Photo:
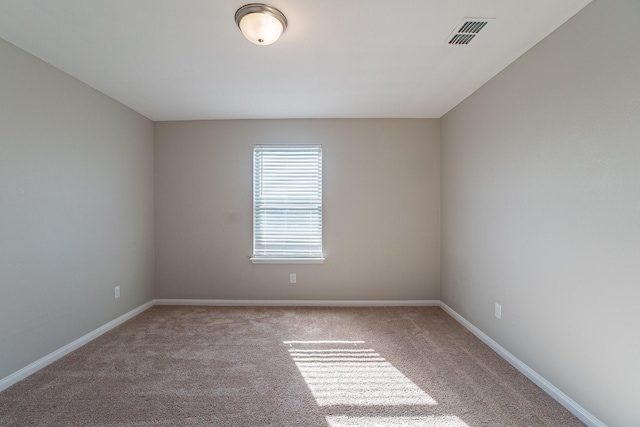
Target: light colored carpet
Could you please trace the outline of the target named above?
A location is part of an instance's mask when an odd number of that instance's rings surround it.
[[[583,424],[439,308],[357,308],[171,307],[155,306],[0,394],[0,426],[325,426],[336,427],[351,426],[579,426]]]

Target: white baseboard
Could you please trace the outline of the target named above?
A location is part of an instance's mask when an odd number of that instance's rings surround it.
[[[439,306],[472,333],[533,382],[589,427],[608,427],[604,423],[597,418],[531,368],[508,351],[471,323],[443,302],[440,302]]]
[[[0,379],[0,392],[68,354],[84,345],[112,329],[146,310],[154,305],[154,301],[152,300],[128,312],[98,328],[62,347],[52,352],[23,368],[4,378]]]
[[[313,307],[372,307],[395,306],[440,306],[440,300],[238,300],[216,299],[157,299],[153,302],[157,305],[179,305],[202,306],[265,306],[294,307],[298,306]]]

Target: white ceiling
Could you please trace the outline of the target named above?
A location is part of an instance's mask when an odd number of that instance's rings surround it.
[[[172,120],[266,118],[439,118],[585,6],[590,0],[272,0],[268,4],[280,9],[287,17],[289,26],[279,41],[270,46],[256,46],[244,39],[234,21],[235,10],[250,1],[236,0],[1,0],[0,5],[0,37],[16,45],[155,121]],[[449,35],[465,17],[494,18],[468,46],[447,45]]]

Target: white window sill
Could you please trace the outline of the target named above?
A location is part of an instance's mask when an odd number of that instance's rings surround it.
[[[323,264],[325,260],[325,257],[317,258],[261,258],[251,257],[250,259],[253,264]]]

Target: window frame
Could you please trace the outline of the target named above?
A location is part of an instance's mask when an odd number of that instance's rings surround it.
[[[325,262],[323,243],[323,190],[322,185],[323,161],[322,154],[323,148],[321,144],[257,144],[253,146],[252,161],[252,193],[253,211],[252,209],[253,241],[252,255],[250,259],[253,264],[321,264]],[[279,255],[273,254],[263,254],[257,255],[256,246],[257,236],[257,225],[256,216],[258,207],[256,197],[257,192],[256,185],[259,180],[262,189],[263,179],[263,175],[257,177],[256,162],[257,151],[267,152],[271,149],[275,151],[280,150],[294,150],[298,149],[305,150],[318,150],[319,154],[319,170],[318,174],[319,184],[319,219],[320,233],[319,237],[320,247],[320,252],[309,256],[296,256],[283,254]],[[312,205],[318,203],[313,201]]]

